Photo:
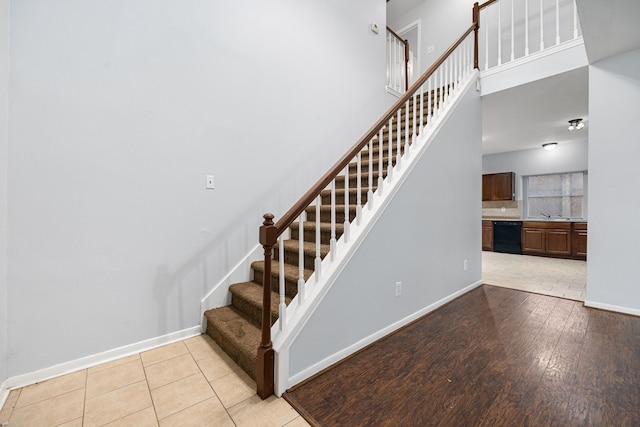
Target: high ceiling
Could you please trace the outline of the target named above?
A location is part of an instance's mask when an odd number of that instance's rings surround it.
[[[589,128],[588,113],[588,68],[579,69],[498,92],[482,97],[483,109],[483,154],[490,154],[535,148],[540,148],[543,143],[551,142],[566,143],[584,141],[587,137]],[[568,131],[568,120],[582,118],[585,123],[585,128],[579,131]]]

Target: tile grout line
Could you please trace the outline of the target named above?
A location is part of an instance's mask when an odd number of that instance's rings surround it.
[[[84,426],[85,422],[86,411],[87,395],[88,380],[89,374],[89,370],[87,367],[85,375],[85,383],[83,401],[83,406],[81,422],[82,426]]]
[[[155,402],[153,398],[153,394],[151,392],[147,375],[147,365],[146,367],[142,358],[141,353],[139,353],[140,360],[145,378],[145,382],[151,403],[151,407],[153,408],[155,419],[158,426],[160,425],[160,421],[158,415],[157,410],[155,406]],[[154,365],[149,365],[152,366]]]
[[[201,368],[194,356],[191,352],[191,350],[188,345],[184,344],[187,348],[197,367],[200,372],[204,377],[215,396],[218,401],[225,411],[225,412],[233,424],[233,425],[237,427],[237,425],[235,421],[224,404],[222,402],[216,391],[213,387],[211,383],[213,381],[208,381],[205,374],[204,373]],[[235,371],[230,372],[235,374]]]

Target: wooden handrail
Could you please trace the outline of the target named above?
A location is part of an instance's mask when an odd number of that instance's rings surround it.
[[[404,44],[408,43],[405,41],[407,40],[402,39],[402,37],[400,36],[390,28],[387,26],[386,28],[388,32],[390,32],[393,36],[399,40]]]
[[[500,0],[488,0],[488,1],[480,5],[479,4],[479,9],[481,10]]]
[[[261,398],[265,399],[274,393],[274,352],[272,347],[270,310],[271,304],[271,258],[273,247],[277,244],[278,238],[293,222],[339,174],[350,162],[378,133],[398,111],[447,59],[472,31],[476,32],[474,55],[474,65],[477,69],[477,34],[479,13],[475,13],[478,8],[478,3],[474,4],[474,19],[472,24],[438,59],[432,66],[423,73],[373,126],[369,129],[347,153],[340,158],[280,219],[277,223],[273,223],[273,215],[269,213],[265,214],[263,224],[260,228],[259,240],[264,249],[265,269],[263,276],[263,295],[262,332],[261,343],[257,352],[257,391]]]

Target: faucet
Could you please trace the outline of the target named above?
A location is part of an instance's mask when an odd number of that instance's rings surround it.
[[[541,213],[540,215],[546,218],[547,219],[551,219],[551,215],[549,214]]]

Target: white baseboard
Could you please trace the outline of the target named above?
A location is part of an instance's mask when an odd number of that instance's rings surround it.
[[[384,337],[406,325],[433,311],[465,293],[483,284],[482,279],[465,287],[460,290],[453,293],[394,323],[370,335],[342,350],[331,355],[298,373],[293,375],[289,379],[288,384],[280,387],[283,391],[303,381],[336,363],[350,355]]]
[[[626,307],[617,306],[603,303],[600,303],[595,301],[585,300],[584,302],[584,306],[594,308],[631,315],[636,316],[640,316],[640,309],[634,309]]]
[[[10,390],[30,385],[84,369],[131,355],[139,353],[195,336],[200,335],[200,325],[179,331],[124,346],[78,359],[56,365],[29,373],[11,377],[5,380],[0,387],[0,402],[3,404]]]

